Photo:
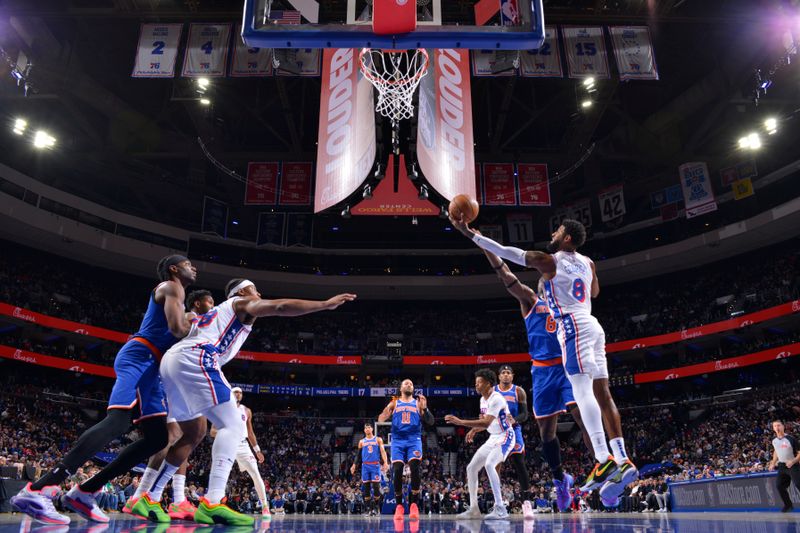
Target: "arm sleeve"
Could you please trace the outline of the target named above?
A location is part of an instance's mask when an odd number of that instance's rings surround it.
[[[435,424],[435,419],[430,409],[426,407],[424,414],[422,415],[422,419],[423,423],[429,426],[431,426]]]
[[[474,235],[472,240],[481,248],[490,252],[502,258],[522,266],[526,266],[525,257],[526,251],[519,248],[508,246],[504,246],[489,238],[481,235]]]
[[[354,462],[357,470],[361,468],[362,462],[362,451],[361,447],[357,447],[356,452],[356,454]]]
[[[516,417],[513,417],[517,423],[522,423],[529,419],[529,413],[528,409],[527,402],[518,402],[518,412]]]

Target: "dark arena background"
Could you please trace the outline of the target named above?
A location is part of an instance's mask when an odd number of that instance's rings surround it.
[[[0,533],[257,531],[528,532],[794,532],[800,530],[800,81],[800,0],[246,0],[33,0],[4,0],[0,13]]]

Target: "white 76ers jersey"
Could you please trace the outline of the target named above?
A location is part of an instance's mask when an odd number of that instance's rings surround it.
[[[202,348],[204,359],[209,358],[204,366],[224,365],[236,356],[252,330],[252,326],[243,324],[239,321],[233,308],[233,303],[239,297],[234,297],[213,308],[209,312],[194,319],[190,333],[170,348],[169,352],[191,352],[196,353]]]
[[[502,434],[512,428],[507,417],[511,415],[505,398],[497,391],[493,391],[488,399],[480,397],[480,411],[482,415],[489,415],[494,417],[494,419],[487,428],[488,433],[492,435]]]
[[[545,282],[544,286],[548,305],[552,312],[554,318],[558,319],[567,314],[572,314],[578,317],[591,316],[591,290],[593,275],[591,266],[592,262],[589,258],[579,253],[559,251],[553,255],[556,265],[556,274],[552,279]]]

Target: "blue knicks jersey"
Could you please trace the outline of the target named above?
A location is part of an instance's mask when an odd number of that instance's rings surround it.
[[[509,411],[512,417],[516,417],[518,413],[517,386],[512,384],[511,388],[507,391],[501,390],[499,385],[494,386],[495,391],[502,395],[506,401],[508,405]]]
[[[363,464],[376,464],[380,463],[380,455],[379,446],[377,442],[377,436],[370,439],[363,438],[361,451]]]
[[[140,337],[145,339],[154,345],[163,354],[179,340],[170,333],[163,305],[159,304],[155,301],[155,288],[150,295],[148,306],[138,332],[133,335],[135,337]]]
[[[414,439],[421,438],[421,422],[416,399],[407,402],[397,399],[393,413],[392,420],[392,440],[406,439],[410,440]]]
[[[526,327],[529,345],[529,353],[533,361],[541,361],[550,360],[557,357],[561,357],[561,347],[557,337],[557,324],[544,301],[537,299],[534,305],[524,319]]]

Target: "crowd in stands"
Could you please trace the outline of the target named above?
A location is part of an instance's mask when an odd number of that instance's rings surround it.
[[[639,465],[661,463],[654,475],[629,486],[620,502],[620,510],[662,510],[665,481],[704,478],[764,471],[771,457],[771,421],[777,418],[785,420],[788,435],[800,432],[800,386],[791,384],[732,395],[704,403],[645,406],[623,410],[623,420],[629,454]],[[363,510],[358,473],[351,477],[349,470],[355,448],[354,436],[336,437],[334,428],[351,426],[358,432],[359,420],[287,417],[254,410],[254,427],[266,459],[260,468],[270,495],[270,505],[288,512],[327,513],[357,513]],[[102,405],[93,399],[21,384],[17,378],[0,392],[0,466],[18,466],[21,473],[33,478],[56,461],[73,444],[78,434],[102,412]],[[450,435],[435,435],[431,428],[424,436],[422,512],[449,513],[465,510],[465,467],[478,444],[466,445],[461,429]],[[549,471],[539,453],[540,441],[533,421],[525,424],[527,459],[536,506],[543,510],[552,510],[553,497]],[[585,450],[576,429],[562,435],[562,457],[566,471],[576,474],[579,481],[590,469],[593,460]],[[187,487],[188,498],[197,501],[207,482],[212,440],[208,437],[191,456]],[[245,511],[258,512],[260,505],[249,477],[235,469],[228,492],[231,504]],[[111,482],[103,489],[101,506],[116,510],[136,488],[137,476],[128,474]],[[512,468],[504,468],[504,498],[517,510],[522,496]],[[574,511],[603,510],[595,494],[577,494]],[[89,463],[66,482],[69,486],[91,475],[97,465]],[[482,509],[491,507],[491,494],[484,478],[479,503]],[[136,435],[129,435],[111,444],[108,451],[114,452]],[[455,454],[454,469],[447,464]]]

